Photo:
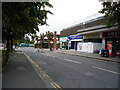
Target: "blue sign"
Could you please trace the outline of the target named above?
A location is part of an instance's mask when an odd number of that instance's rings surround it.
[[[75,35],[67,37],[71,40],[76,39],[83,39],[83,35]]]

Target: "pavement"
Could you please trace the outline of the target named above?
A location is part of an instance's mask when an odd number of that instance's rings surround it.
[[[3,71],[2,80],[3,78],[2,82],[2,86],[3,90],[7,88],[34,88],[32,89],[37,88],[47,88],[44,82],[43,81],[32,66],[30,62],[28,60],[24,53],[19,49],[17,50],[11,55],[10,54],[10,58],[7,65],[5,67]]]
[[[59,50],[54,50],[55,52],[65,54],[79,56],[89,58],[95,59],[98,60],[108,61],[109,62],[120,63],[120,56],[112,57],[101,57],[101,55],[99,54],[94,53],[90,53],[82,52],[74,50],[69,50],[57,49]]]
[[[2,68],[0,68],[0,90],[2,89]],[[1,50],[0,53],[0,67],[2,67],[2,59]]]

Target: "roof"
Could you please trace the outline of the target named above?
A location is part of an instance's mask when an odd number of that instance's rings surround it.
[[[96,13],[98,14],[95,14],[93,15],[78,21],[70,25],[62,30],[63,31],[67,29],[75,27],[81,25],[88,23],[93,22],[97,20],[99,20],[104,18],[104,14]]]

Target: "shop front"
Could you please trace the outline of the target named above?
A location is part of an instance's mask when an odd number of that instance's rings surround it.
[[[99,52],[103,46],[103,44],[101,43],[87,42],[78,42],[77,45],[77,51],[91,53],[99,53]]]
[[[68,45],[69,39],[68,37],[70,36],[66,36],[64,37],[60,37],[60,48],[63,49],[67,50],[68,49]]]
[[[69,42],[69,49],[73,49],[77,50],[77,44],[78,42],[82,42],[83,38],[83,35],[73,35],[68,37],[70,41]]]
[[[109,50],[109,56],[120,56],[120,30],[117,30],[115,31],[103,32],[102,35],[103,38],[105,38],[105,48]]]
[[[89,33],[83,33],[83,42],[78,42],[77,45],[77,51],[91,53],[99,53],[101,49],[104,49],[104,44],[101,36],[101,32],[91,32]]]

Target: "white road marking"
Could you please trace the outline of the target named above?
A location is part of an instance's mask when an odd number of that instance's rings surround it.
[[[52,54],[43,54],[50,57],[59,57]]]
[[[62,58],[59,59],[63,60],[76,63],[79,64],[80,64],[82,63],[74,60],[73,60]],[[58,57],[60,56],[56,56],[52,54],[44,54],[44,55],[52,57]]]
[[[81,64],[81,62],[78,62],[74,60],[66,59],[64,60],[72,62],[79,64]]]
[[[120,73],[116,72],[106,69],[100,67],[92,66],[94,68],[99,69],[105,71],[116,74],[119,74],[120,76]]]

